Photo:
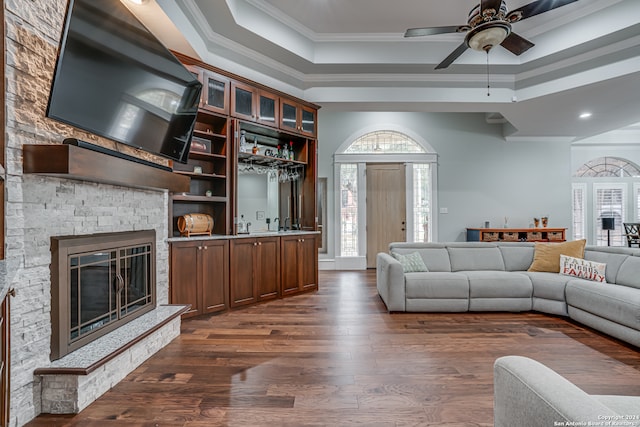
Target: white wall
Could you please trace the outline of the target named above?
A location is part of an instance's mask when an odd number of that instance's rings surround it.
[[[527,227],[535,216],[549,215],[549,226],[571,228],[571,148],[569,143],[539,141],[535,142],[506,142],[501,134],[502,126],[486,123],[484,114],[458,113],[374,112],[355,112],[333,111],[324,107],[319,113],[319,177],[328,177],[328,252],[326,258],[334,258],[334,208],[333,155],[340,145],[364,129],[368,130],[377,125],[382,129],[387,125],[419,135],[431,145],[438,154],[438,207],[448,209],[448,214],[438,214],[438,235],[440,241],[465,241],[465,227],[481,227],[487,220],[494,226],[503,226],[505,216],[509,216],[509,227]]]

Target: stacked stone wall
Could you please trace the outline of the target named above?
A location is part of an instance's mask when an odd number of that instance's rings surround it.
[[[11,303],[11,425],[23,425],[42,411],[40,380],[33,375],[34,369],[49,366],[51,326],[50,237],[62,235],[80,235],[108,232],[155,229],[157,238],[157,304],[168,303],[168,246],[166,242],[168,213],[168,196],[166,192],[150,191],[50,177],[23,174],[23,144],[60,144],[66,137],[74,137],[123,151],[132,150],[47,118],[46,109],[67,4],[67,0],[34,1],[30,0],[5,0],[6,48],[6,224],[5,284],[17,291]],[[135,152],[134,154],[162,163],[161,159]]]

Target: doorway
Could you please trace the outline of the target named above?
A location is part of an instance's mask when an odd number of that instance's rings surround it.
[[[388,245],[392,242],[406,242],[406,173],[404,164],[394,163],[366,164],[366,207],[367,229],[366,233],[367,249],[367,268],[376,268],[376,257],[379,252],[388,252]]]

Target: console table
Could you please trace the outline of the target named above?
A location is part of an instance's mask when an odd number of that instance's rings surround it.
[[[536,228],[467,228],[467,241],[483,241],[487,242],[500,241],[514,242],[519,241],[536,242],[534,241],[551,242],[562,242],[566,240],[565,237],[566,228],[555,228],[540,227]]]

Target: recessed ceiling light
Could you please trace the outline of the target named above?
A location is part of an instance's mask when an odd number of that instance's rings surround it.
[[[587,119],[591,117],[592,115],[592,113],[590,112],[584,112],[579,115],[580,120],[581,119]]]
[[[146,3],[149,1],[147,0],[129,0],[129,2],[137,5],[141,5]]]

